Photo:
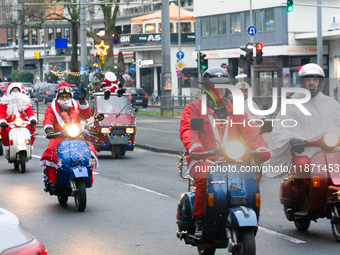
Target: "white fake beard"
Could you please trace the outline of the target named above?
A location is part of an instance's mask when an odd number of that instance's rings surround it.
[[[28,106],[29,108],[30,101],[27,96],[19,92],[15,93],[12,93],[6,97],[6,100],[8,104],[7,110],[6,114],[9,116],[13,114],[17,111],[24,111]]]
[[[57,102],[60,108],[61,107],[63,109],[70,109],[68,108],[72,107],[72,100],[70,99],[65,101],[58,99]]]

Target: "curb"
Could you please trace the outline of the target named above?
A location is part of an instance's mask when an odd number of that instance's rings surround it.
[[[136,144],[135,147],[151,151],[159,153],[166,153],[175,155],[179,155],[183,154],[184,151],[173,150],[158,148],[146,145]]]

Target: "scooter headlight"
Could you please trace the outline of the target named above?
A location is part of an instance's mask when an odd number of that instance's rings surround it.
[[[73,124],[73,125],[68,126],[66,129],[67,133],[72,137],[77,137],[80,133],[80,128],[76,125]]]
[[[337,134],[333,133],[327,133],[324,137],[324,141],[327,146],[331,147],[335,147],[339,142],[339,138]]]
[[[15,126],[22,126],[23,122],[24,121],[20,118],[17,118],[15,121]]]
[[[245,151],[245,149],[242,143],[238,141],[231,141],[225,146],[225,150],[228,157],[232,159],[238,159],[242,157]]]

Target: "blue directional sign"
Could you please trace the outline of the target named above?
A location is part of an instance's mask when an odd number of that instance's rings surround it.
[[[257,32],[257,30],[255,26],[249,26],[247,29],[247,31],[248,35],[253,36],[255,36]]]
[[[136,71],[136,67],[132,65],[129,67],[129,72],[131,73],[135,73]]]
[[[184,52],[183,51],[179,51],[176,53],[176,57],[180,60],[184,58]]]
[[[85,67],[84,66],[80,66],[80,71],[85,71]]]

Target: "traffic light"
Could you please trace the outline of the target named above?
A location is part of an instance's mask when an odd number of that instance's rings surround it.
[[[199,64],[198,67],[199,70],[204,71],[208,69],[208,61],[206,58],[205,60],[206,54],[202,53],[199,51],[197,54],[197,60],[196,60],[198,63]]]
[[[292,12],[294,9],[293,4],[294,4],[293,0],[287,0],[287,12]]]
[[[262,48],[263,50],[263,45],[261,43],[257,43],[256,46],[256,64],[260,64],[263,63],[263,53]]]
[[[241,55],[241,58],[245,58],[243,59],[248,62],[249,66],[250,65],[252,64],[254,60],[253,55],[253,49],[254,47],[252,43],[249,43],[245,46],[241,46],[240,49],[246,52],[246,55],[244,56]]]

